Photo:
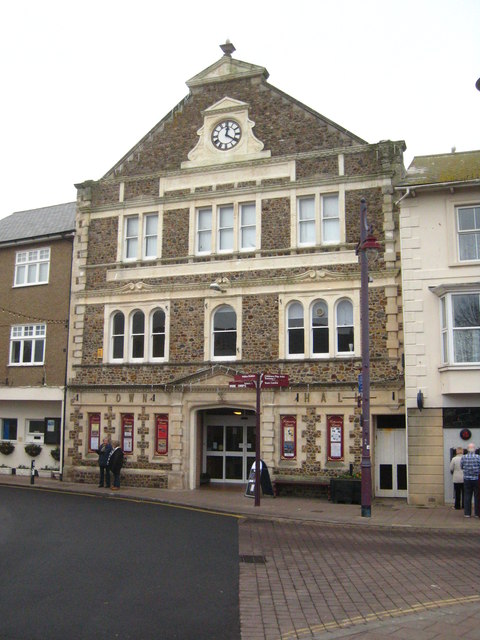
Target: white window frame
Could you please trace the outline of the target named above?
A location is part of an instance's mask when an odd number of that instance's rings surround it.
[[[50,247],[40,247],[42,248],[28,249],[16,252],[14,280],[14,287],[22,287],[43,285],[49,283],[49,275],[51,252]],[[35,267],[35,280],[28,283],[28,277],[29,269]],[[46,276],[40,280],[40,273],[42,265],[46,265]],[[24,272],[24,281],[19,283],[19,274]]]
[[[285,353],[287,359],[304,359],[305,357],[307,346],[307,338],[305,328],[305,308],[303,303],[299,300],[294,299],[289,302],[286,309],[286,333],[285,331],[286,338]],[[303,336],[304,346],[303,353],[290,353],[289,349],[290,337],[290,330],[295,331],[303,330]],[[302,310],[302,327],[290,327],[289,320],[290,322],[290,310],[298,304]]]
[[[143,310],[139,308],[135,308],[130,314],[128,321],[129,356],[129,362],[136,363],[144,362],[148,357],[148,346],[146,338],[150,335],[146,334],[147,324],[147,319]],[[136,337],[143,337],[143,352],[141,357],[134,357],[133,352],[134,351],[133,347],[134,341]],[[137,313],[142,314],[143,318],[143,332],[134,333],[133,326],[134,318]]]
[[[227,205],[219,205],[217,208],[217,241],[218,253],[233,253],[235,244],[235,208],[233,204],[229,204]],[[222,226],[221,219],[222,210],[231,210],[231,225],[227,226]],[[229,230],[231,233],[231,247],[226,248],[222,248],[222,232],[228,232]]]
[[[474,203],[455,206],[455,220],[457,244],[457,254],[459,263],[466,264],[476,263],[480,261],[480,203]],[[460,211],[466,209],[479,209],[478,217],[479,226],[475,226],[471,229],[467,230],[460,230],[459,217]],[[476,237],[476,246],[477,256],[473,258],[469,258],[461,259],[461,238],[472,234]],[[477,217],[476,213],[474,217]]]
[[[280,294],[279,299],[279,358],[289,360],[294,359],[298,360],[309,359],[313,360],[324,359],[336,360],[352,358],[360,356],[359,331],[360,324],[359,297],[359,288],[346,291],[341,290],[333,291],[320,291],[317,295],[309,294]],[[354,347],[352,352],[339,352],[337,348],[337,304],[343,300],[347,300],[352,304],[353,314]],[[304,320],[304,354],[289,354],[288,343],[289,324],[288,319],[289,308],[294,303],[299,303],[303,306]],[[328,353],[313,353],[312,315],[315,304],[321,301],[326,304],[328,313]]]
[[[329,358],[330,356],[331,325],[330,323],[331,315],[328,303],[324,298],[316,298],[310,305],[309,312],[310,334],[310,357],[320,359],[325,358]],[[314,347],[314,331],[319,329],[322,331],[326,330],[328,338],[327,342],[328,346],[327,352],[320,353],[316,353],[313,351]],[[326,327],[314,327],[313,322],[313,313],[314,309],[318,303],[323,303],[327,309],[327,323]]]
[[[148,336],[149,360],[152,362],[163,362],[166,360],[167,346],[167,339],[168,335],[167,328],[167,314],[165,310],[162,306],[157,306],[153,309],[152,309],[149,315],[148,324],[149,332]],[[159,335],[163,335],[164,339],[164,355],[159,357],[153,357],[153,343],[154,337]],[[164,329],[163,333],[161,332],[153,333],[153,318],[154,314],[159,311],[162,311],[164,315]]]
[[[109,340],[110,360],[113,362],[123,362],[125,359],[125,337],[127,328],[125,314],[122,310],[116,309],[111,315],[109,325]],[[123,314],[123,333],[114,334],[114,319],[117,314]],[[122,355],[119,359],[114,357],[114,346],[115,338],[119,338],[122,337]]]
[[[238,330],[239,318],[237,310],[232,305],[228,304],[221,304],[216,306],[212,312],[211,317],[211,360],[216,361],[232,361],[237,359],[238,351],[239,351],[238,344]],[[221,356],[217,356],[214,354],[215,344],[215,340],[214,321],[216,313],[223,309],[227,308],[231,309],[235,314],[235,352],[233,355]]]
[[[25,420],[25,442],[29,443],[44,444],[44,436],[45,422],[44,418],[33,418],[31,419],[29,418]],[[43,422],[43,426],[44,428],[42,432],[36,431],[30,432],[30,422]]]
[[[122,363],[143,364],[165,362],[169,360],[169,333],[170,329],[169,302],[163,301],[157,301],[145,304],[127,304],[118,306],[105,305],[104,318],[104,343],[106,347],[103,352],[103,363],[122,364]],[[152,329],[154,312],[161,309],[165,315],[164,358],[153,358],[153,339]],[[142,312],[144,316],[144,349],[142,358],[133,358],[132,346],[133,342],[132,324],[134,314],[138,311]],[[123,358],[113,358],[113,320],[116,313],[122,313],[124,317],[123,352]]]
[[[455,332],[465,330],[480,330],[480,325],[466,328],[454,328],[454,322],[453,299],[456,296],[474,295],[480,297],[480,291],[476,290],[463,290],[459,291],[446,293],[440,298],[440,317],[441,339],[441,347],[442,361],[444,365],[456,367],[480,367],[480,361],[467,360],[455,361]]]
[[[345,196],[344,187],[340,186],[333,190],[314,191],[305,189],[298,190],[291,197],[292,221],[292,246],[296,246],[300,248],[318,246],[335,246],[345,242]],[[314,217],[304,220],[300,220],[300,205],[301,201],[311,199],[314,201]],[[338,220],[338,239],[332,240],[325,240],[325,221]],[[325,199],[337,196],[337,216],[325,218],[324,213],[324,206]],[[314,224],[314,241],[302,242],[300,229],[301,225],[307,223]]]
[[[261,208],[257,200],[230,200],[219,201],[212,205],[200,204],[194,207],[194,244],[193,248],[195,255],[204,256],[210,255],[243,253],[256,251],[259,245],[260,212]],[[220,224],[220,213],[222,208],[233,207],[233,226],[221,228]],[[244,247],[242,243],[242,230],[246,228],[254,228],[255,238],[255,247]],[[242,218],[243,207],[255,206],[255,224],[243,225]],[[220,243],[221,231],[232,228],[233,236],[231,248],[220,248]],[[201,211],[210,211],[210,228],[199,229],[199,216]],[[200,251],[200,234],[206,234],[207,232],[210,236],[210,250]]]
[[[122,250],[121,254],[123,261],[129,263],[141,261],[151,261],[160,258],[160,250],[159,252],[160,242],[159,223],[160,217],[159,212],[155,211],[150,211],[146,212],[127,214],[123,216],[121,228],[122,238],[121,242]],[[156,251],[155,255],[147,255],[147,240],[152,237],[156,237]],[[137,219],[137,232],[135,235],[127,236],[128,226],[128,220]],[[136,255],[130,257],[127,255],[129,240],[136,240],[137,246]],[[156,218],[156,222],[155,233],[147,233],[147,221],[152,218]]]
[[[298,246],[304,247],[305,246],[314,246],[318,244],[318,227],[316,198],[315,195],[310,195],[306,196],[297,197],[297,204]],[[311,217],[302,219],[300,218],[301,208],[301,203],[306,201],[313,202],[313,214]],[[302,234],[301,230],[304,225],[313,226],[313,241],[301,241]]]
[[[334,312],[335,324],[335,354],[338,356],[352,356],[355,351],[355,317],[353,301],[348,297],[343,297],[336,301],[335,306]],[[340,351],[338,347],[338,329],[344,327],[352,327],[353,331],[353,349],[346,351]],[[338,318],[338,308],[342,302],[349,302],[351,306],[352,310],[352,324],[344,325],[339,325]]]
[[[9,366],[13,366],[17,367],[24,366],[41,366],[45,364],[46,341],[46,324],[40,324],[12,325],[10,335],[10,351]],[[42,361],[34,362],[36,342],[43,342],[43,354]],[[26,342],[32,342],[31,351],[32,359],[28,362],[23,362],[24,349]],[[14,343],[20,342],[20,362],[13,362]]]

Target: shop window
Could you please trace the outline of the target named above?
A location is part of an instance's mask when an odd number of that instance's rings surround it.
[[[2,440],[6,440],[17,441],[17,418],[4,418],[0,420],[2,429],[1,432],[1,436]]]
[[[45,424],[45,421],[42,417],[42,419],[30,419],[26,421],[26,442],[44,443]]]

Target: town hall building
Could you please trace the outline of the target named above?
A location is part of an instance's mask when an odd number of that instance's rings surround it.
[[[407,491],[400,257],[394,186],[402,178],[404,142],[382,141],[372,145],[268,83],[267,69],[232,58],[233,44],[225,43],[222,58],[187,81],[188,95],[103,177],[76,185],[78,191],[69,339],[68,394],[64,477],[80,481],[95,482],[98,444],[106,434],[120,441],[128,461],[123,474],[125,484],[192,490],[203,481],[245,484],[257,445],[274,478],[325,478],[360,469],[361,439],[358,377],[361,370],[360,317],[360,273],[356,249],[360,236],[359,214],[361,197],[367,200],[369,221],[383,249],[370,263],[370,293],[372,450],[375,495],[405,496]],[[255,388],[230,385],[236,376],[258,373],[288,375],[288,386],[262,390],[259,439],[255,431]]]

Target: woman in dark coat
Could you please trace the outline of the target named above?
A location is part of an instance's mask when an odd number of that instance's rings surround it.
[[[97,453],[99,456],[99,466],[100,470],[99,487],[104,487],[104,479],[105,481],[105,486],[110,489],[110,472],[107,466],[109,456],[112,450],[112,446],[109,441],[109,437],[105,437],[100,447],[97,451]]]
[[[120,446],[119,440],[118,441],[113,442],[113,449],[109,456],[108,461],[108,467],[114,476],[114,481],[111,490],[118,490],[120,487],[120,474],[123,463],[124,453]]]

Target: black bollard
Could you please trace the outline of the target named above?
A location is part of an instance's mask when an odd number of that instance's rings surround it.
[[[32,458],[31,465],[30,485],[34,485],[35,473],[35,462]]]

